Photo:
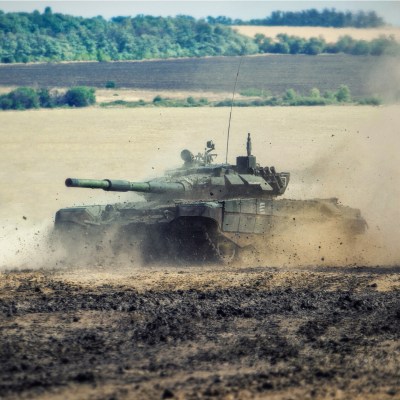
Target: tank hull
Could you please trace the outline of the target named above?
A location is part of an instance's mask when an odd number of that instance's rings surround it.
[[[367,225],[359,210],[340,205],[336,199],[323,199],[301,200],[252,198],[211,201],[172,201],[162,204],[154,202],[119,203],[111,205],[94,205],[61,209],[56,213],[55,230],[62,238],[62,242],[77,256],[79,247],[102,252],[106,243],[110,248],[112,254],[139,250],[145,261],[165,260],[201,262],[210,261],[232,262],[244,250],[250,248],[256,251],[262,251],[273,237],[293,234],[296,230],[301,233],[305,227],[315,226],[316,230],[324,228],[342,236],[344,240],[364,233]]]

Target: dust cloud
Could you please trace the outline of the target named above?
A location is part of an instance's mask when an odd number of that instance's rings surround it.
[[[0,242],[1,246],[0,257],[0,271],[4,270],[34,268],[43,268],[58,267],[65,254],[62,248],[53,246],[51,242],[52,222],[48,221],[43,223],[33,224],[29,223],[9,224],[3,222],[0,231]]]
[[[368,225],[367,233],[348,243],[340,232],[329,231],[324,233],[317,227],[315,232],[318,238],[316,243],[337,238],[322,250],[318,249],[324,262],[341,265],[340,263],[362,265],[392,265],[400,263],[400,249],[398,245],[400,234],[400,155],[398,150],[400,146],[400,116],[396,111],[396,107],[387,107],[382,109],[377,118],[367,123],[356,131],[349,130],[345,139],[317,157],[314,162],[302,171],[295,171],[294,178],[298,180],[297,187],[291,194],[299,198],[316,197],[320,198],[335,197],[343,204],[360,209]],[[313,235],[309,227],[304,227],[301,240],[295,249],[298,258],[305,262],[309,261],[316,262],[316,257],[310,260],[307,236]]]
[[[382,57],[374,68],[365,79],[368,81],[368,91],[376,95],[387,103],[400,102],[400,69],[398,57]]]

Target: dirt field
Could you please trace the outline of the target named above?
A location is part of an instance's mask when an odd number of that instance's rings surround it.
[[[140,91],[165,91],[192,92],[193,96],[204,97],[211,96],[210,92],[218,93],[225,98],[230,98],[239,63],[239,57],[211,57],[146,61],[97,63],[99,62],[55,64],[28,64],[0,65],[0,86],[66,87],[82,85],[104,88],[107,81],[112,81],[120,88],[134,89]],[[400,98],[399,89],[400,76],[399,59],[395,57],[355,56],[341,54],[316,56],[298,55],[264,55],[244,57],[240,70],[240,76],[237,87],[237,92],[250,88],[265,89],[277,95],[284,93],[287,89],[292,88],[306,95],[313,87],[319,88],[322,94],[327,90],[336,91],[341,84],[348,85],[354,98],[377,95],[391,100]],[[116,93],[110,89],[111,94]]]
[[[268,37],[274,37],[280,33],[284,33],[291,35],[307,38],[320,36],[324,37],[327,42],[335,42],[342,36],[348,35],[358,40],[372,40],[382,35],[389,36],[394,36],[396,40],[400,40],[400,28],[396,27],[374,28],[369,29],[349,28],[334,28],[312,27],[291,27],[273,26],[269,27],[253,26],[233,26],[241,34],[252,37],[257,33],[261,33]]]
[[[66,177],[142,180],[160,174],[165,168],[180,165],[179,153],[184,147],[201,152],[207,139],[215,140],[219,161],[223,161],[229,109],[111,109],[43,110],[0,113],[0,176],[2,183],[0,195],[0,399],[202,399],[400,399],[400,252],[398,247],[400,212],[400,155],[400,107],[337,107],[233,109],[229,162],[245,152],[246,132],[252,132],[254,154],[261,165],[273,165],[292,174],[286,198],[339,197],[343,204],[360,208],[369,226],[367,235],[351,244],[344,260],[317,248],[320,262],[314,263],[300,240],[285,253],[251,263],[222,266],[160,265],[144,266],[138,261],[95,258],[70,265],[61,253],[46,244],[56,210],[71,204],[119,202],[137,196],[63,187]]]

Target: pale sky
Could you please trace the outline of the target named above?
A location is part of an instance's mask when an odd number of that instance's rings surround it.
[[[390,24],[400,26],[400,1],[327,1],[323,0],[315,1],[273,1],[261,0],[255,1],[233,0],[216,0],[212,1],[200,0],[147,0],[143,1],[135,0],[118,1],[102,0],[69,1],[65,0],[58,0],[48,1],[44,0],[28,1],[4,1],[0,0],[0,9],[5,12],[18,11],[30,12],[36,10],[42,12],[46,6],[50,6],[53,11],[77,16],[90,17],[101,15],[107,19],[116,16],[133,16],[140,14],[159,16],[174,16],[179,14],[190,15],[196,18],[202,18],[210,15],[215,16],[221,15],[233,18],[247,19],[267,17],[273,11],[279,10],[288,11],[297,11],[312,8],[322,9],[327,8],[334,8],[340,11],[375,11]]]

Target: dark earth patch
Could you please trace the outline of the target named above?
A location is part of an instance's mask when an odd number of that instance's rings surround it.
[[[7,86],[69,87],[79,85],[84,85],[104,88],[107,81],[114,81],[117,87],[156,90],[201,91],[232,91],[239,63],[239,57],[212,57],[208,58],[171,59],[167,60],[126,62],[98,62],[54,64],[48,63],[24,65],[0,65],[0,85]],[[240,70],[240,78],[238,82],[238,91],[251,88],[265,89],[279,95],[292,88],[306,95],[313,87],[319,88],[322,93],[327,90],[335,91],[342,84],[348,85],[354,97],[377,95],[383,95],[398,88],[398,60],[393,58],[366,56],[354,56],[339,54],[335,55],[307,56],[303,55],[274,55],[245,57]]]
[[[52,272],[42,272],[38,280],[34,272],[12,272],[2,274],[3,288],[0,292],[0,398],[29,398],[59,395],[64,398],[128,399],[205,398],[263,398],[272,394],[281,399],[330,398],[400,398],[400,294],[398,290],[378,291],[371,283],[382,271],[347,269],[333,273],[313,270],[310,285],[290,285],[291,277],[272,287],[246,285],[207,290],[199,288],[184,290],[148,290],[141,292],[129,286],[106,284],[92,288],[64,282],[52,277]],[[280,271],[268,269],[249,269],[249,279],[254,272],[259,282],[267,282]],[[387,275],[398,275],[400,268],[387,269]],[[339,283],[339,288],[326,290],[326,285]],[[88,391],[77,395],[79,389]]]

